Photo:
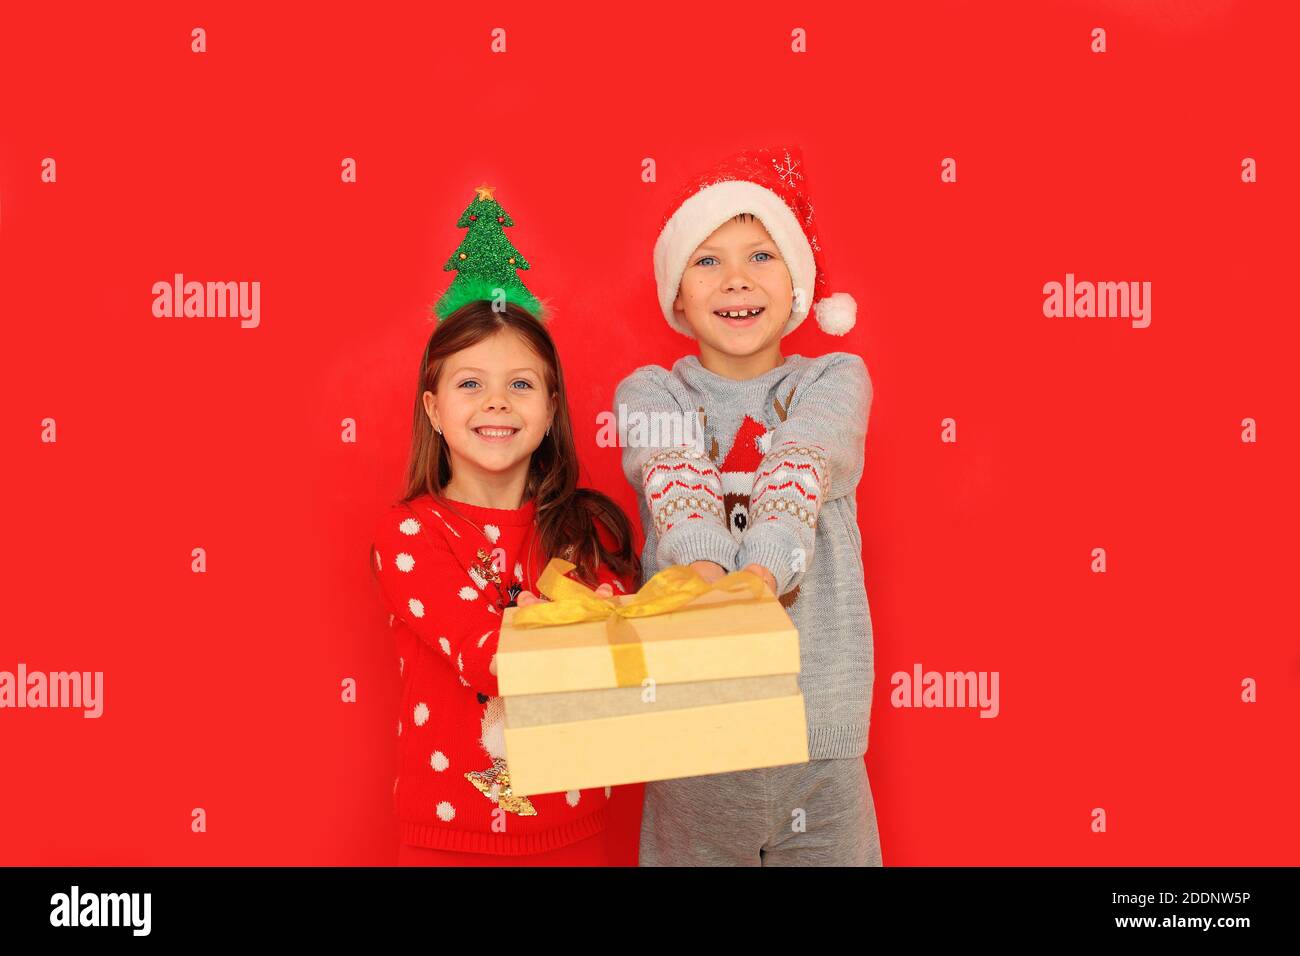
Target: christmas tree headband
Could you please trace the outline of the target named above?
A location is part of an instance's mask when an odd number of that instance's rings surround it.
[[[509,302],[524,308],[539,319],[543,318],[541,303],[522,282],[515,270],[530,269],[528,261],[516,250],[503,230],[515,223],[493,196],[495,187],[482,185],[457,222],[456,227],[469,230],[444,267],[444,271],[455,271],[456,275],[450,286],[435,304],[434,309],[439,323],[457,309],[472,301]]]

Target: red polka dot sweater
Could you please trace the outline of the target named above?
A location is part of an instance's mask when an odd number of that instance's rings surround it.
[[[610,788],[518,797],[510,794],[504,748],[504,710],[493,671],[502,611],[522,588],[533,591],[546,559],[530,553],[535,505],[531,500],[518,509],[491,509],[424,495],[391,509],[379,520],[373,538],[375,568],[395,639],[403,684],[400,713],[395,728],[399,743],[399,761],[393,796],[402,842],[419,846],[479,853],[520,854],[547,851],[592,835],[605,827]],[[633,590],[635,584],[601,567],[598,580],[611,583],[616,592]]]

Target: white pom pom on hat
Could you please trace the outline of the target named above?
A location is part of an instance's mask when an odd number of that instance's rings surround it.
[[[794,289],[794,300],[790,318],[781,335],[788,334],[800,325],[812,306],[818,326],[831,335],[845,335],[856,322],[856,301],[847,292],[830,293],[823,254],[817,240],[813,209],[807,193],[806,174],[800,149],[794,146],[744,150],[690,181],[666,216],[654,248],[654,270],[661,309],[670,326],[691,338],[693,332],[676,316],[673,307],[690,254],[718,227],[743,212],[758,217],[776,244],[789,269]]]

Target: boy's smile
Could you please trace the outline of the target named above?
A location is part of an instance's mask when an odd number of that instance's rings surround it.
[[[752,306],[746,305],[728,309],[713,310],[715,315],[728,320],[727,324],[733,328],[748,327],[753,324],[757,324],[758,318],[765,310],[763,306]]]
[[[726,222],[705,239],[689,258],[674,305],[698,341],[702,366],[729,377],[749,377],[781,363],[779,340],[792,312],[793,294],[790,272],[769,232],[755,216],[743,214]]]

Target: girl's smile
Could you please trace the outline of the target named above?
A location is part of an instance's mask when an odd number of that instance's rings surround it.
[[[511,427],[489,426],[481,426],[471,429],[477,436],[486,441],[496,443],[508,441],[518,433],[520,429]]]

